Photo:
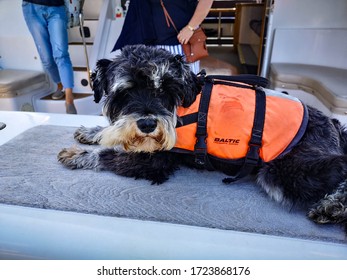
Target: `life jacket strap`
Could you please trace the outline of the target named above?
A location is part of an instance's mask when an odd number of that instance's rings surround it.
[[[256,104],[253,125],[252,131],[251,138],[248,144],[249,148],[244,161],[243,165],[237,174],[228,177],[222,180],[225,183],[231,183],[249,174],[253,171],[255,167],[259,166],[261,162],[259,152],[262,145],[262,139],[264,127],[265,120],[266,106],[266,96],[264,91],[260,88],[256,86]]]
[[[207,152],[207,119],[212,90],[214,84],[222,83],[235,82],[244,83],[255,90],[255,108],[253,125],[250,140],[248,144],[249,147],[242,166],[238,173],[232,176],[225,178],[222,182],[231,183],[251,173],[255,167],[259,166],[261,162],[259,152],[262,145],[262,140],[265,120],[266,104],[266,96],[261,87],[265,87],[269,83],[267,79],[253,75],[225,76],[209,76],[205,77],[202,75],[202,79],[204,80],[204,84],[201,95],[198,112],[183,116],[176,127],[184,126],[193,123],[197,122],[196,141],[194,148],[195,162],[198,165],[203,167],[208,170],[215,170],[209,159]],[[237,84],[233,86],[243,86]]]
[[[196,143],[194,147],[195,163],[204,167],[209,170],[215,170],[211,164],[208,159],[207,154],[207,147],[206,143],[207,133],[207,118],[213,83],[210,79],[206,79],[203,89],[201,93],[201,97],[199,106],[197,122],[196,139]]]
[[[251,74],[240,74],[238,75],[233,76],[221,75],[209,75],[205,78],[213,79],[217,84],[219,81],[223,82],[223,81],[244,83],[245,84],[253,86],[262,87],[266,88],[269,84],[269,80],[263,77]]]
[[[190,124],[195,123],[197,123],[198,117],[198,112],[193,113],[189,114],[179,117],[179,121],[177,122],[176,127],[177,128]]]

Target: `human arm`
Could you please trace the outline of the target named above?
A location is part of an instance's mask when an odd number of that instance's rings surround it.
[[[213,0],[199,0],[196,8],[194,13],[192,17],[186,26],[181,29],[177,37],[180,43],[182,44],[186,44],[189,40],[193,34],[195,29],[200,26],[200,25],[206,17],[209,12],[213,2]]]

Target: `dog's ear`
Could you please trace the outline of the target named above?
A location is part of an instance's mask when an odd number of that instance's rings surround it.
[[[181,106],[186,107],[184,108],[188,107],[195,101],[197,94],[199,94],[201,90],[201,85],[198,78],[197,79],[197,75],[192,72],[189,65],[184,59],[185,58],[181,55],[175,55],[173,61],[172,61],[181,71],[181,76],[184,77],[183,82],[184,83],[180,89],[182,93],[182,102]]]
[[[92,86],[94,93],[94,102],[99,103],[105,91],[107,91],[107,76],[106,74],[108,67],[112,61],[107,59],[102,59],[97,62],[96,67],[94,71],[91,76],[92,82]]]
[[[182,106],[186,108],[188,107],[195,101],[196,97],[200,92],[202,87],[196,75],[191,71],[190,72],[186,79],[185,80],[185,85],[183,86],[184,94],[182,100]]]

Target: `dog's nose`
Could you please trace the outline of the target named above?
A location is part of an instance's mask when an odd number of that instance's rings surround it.
[[[140,119],[137,121],[137,125],[140,130],[144,133],[150,133],[154,131],[156,129],[157,125],[157,120],[149,118],[143,118],[145,119]]]

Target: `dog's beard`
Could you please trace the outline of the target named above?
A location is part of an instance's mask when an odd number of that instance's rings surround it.
[[[150,153],[162,150],[169,150],[173,148],[176,142],[176,131],[175,129],[177,118],[175,113],[170,116],[156,116],[157,125],[153,132],[147,133],[142,132],[137,126],[137,122],[141,117],[136,114],[128,115],[120,116],[114,124],[104,129],[95,136],[94,140],[98,142],[103,146],[108,147],[115,147],[120,145],[126,152],[148,152]]]

